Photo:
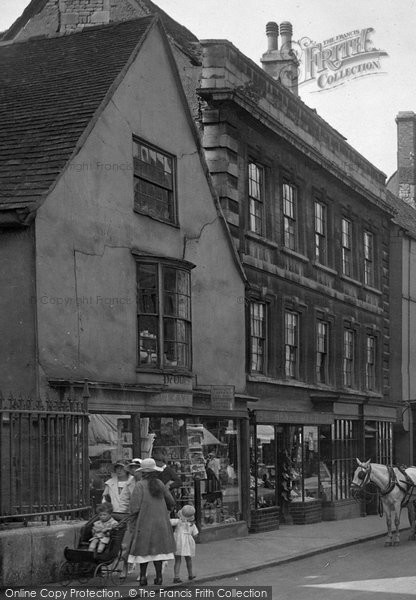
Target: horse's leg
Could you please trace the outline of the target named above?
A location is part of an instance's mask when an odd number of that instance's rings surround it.
[[[414,500],[411,498],[408,504],[408,513],[409,521],[411,529],[408,539],[411,540],[416,540],[416,511],[415,504],[416,500]]]
[[[393,545],[395,546],[400,544],[400,528],[399,530],[400,525],[401,505],[401,501],[397,501],[394,503],[395,519],[395,533],[393,537]]]
[[[392,533],[391,526],[392,522],[391,515],[391,507],[386,505],[383,501],[383,511],[384,509],[386,515],[387,533],[387,538],[384,545],[387,546],[392,546]]]

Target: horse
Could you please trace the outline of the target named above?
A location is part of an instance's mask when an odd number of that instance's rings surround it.
[[[405,469],[374,463],[369,460],[363,463],[357,458],[358,466],[354,473],[351,488],[353,496],[357,497],[369,482],[375,484],[379,491],[383,510],[380,514],[386,513],[387,535],[385,546],[397,546],[400,542],[400,535],[399,530],[401,510],[407,505],[411,531],[408,540],[416,540],[416,521],[415,517],[416,491],[416,467],[413,466]],[[392,512],[395,513],[395,531],[392,535]]]

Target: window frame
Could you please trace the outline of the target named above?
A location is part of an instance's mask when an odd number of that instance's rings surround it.
[[[369,230],[365,230],[363,234],[363,244],[364,266],[364,284],[369,287],[373,287],[376,285],[375,280],[375,246],[374,248],[375,237],[373,233]],[[371,243],[366,243],[366,239],[371,240]]]
[[[299,379],[300,367],[300,314],[298,311],[285,308],[283,317],[284,321],[284,376],[288,379]],[[290,343],[289,338],[289,326],[288,319],[289,315],[296,318],[294,337],[294,344]]]
[[[249,372],[253,374],[266,374],[267,372],[268,335],[268,306],[266,302],[254,298],[249,300]],[[262,321],[263,331],[262,330],[263,336],[257,336],[253,335],[253,331],[252,308],[254,305],[263,306],[263,317]],[[262,365],[262,369],[260,370],[253,368],[253,337],[257,340],[262,340],[263,344]]]
[[[350,327],[344,327],[343,332],[342,349],[343,347],[342,356],[342,383],[345,388],[353,389],[356,383],[356,373],[357,351],[356,331]],[[346,339],[347,333],[351,335],[351,344]],[[348,348],[352,348],[351,356],[348,356],[349,352],[345,352]]]
[[[263,237],[265,236],[265,166],[255,160],[250,158],[248,162],[247,169],[248,208],[248,225],[247,229],[251,232]],[[255,168],[258,174],[258,180],[253,179],[251,176],[251,166]],[[258,188],[258,195],[252,193],[253,188],[252,181]],[[252,209],[257,205],[257,211]],[[255,225],[259,222],[259,226]]]
[[[177,210],[177,163],[176,156],[142,138],[133,135],[133,175],[134,197],[134,211],[140,214],[167,224],[174,225],[178,225]],[[137,186],[138,180],[156,189],[167,191],[168,199],[167,204],[168,216],[157,214],[156,210],[151,206],[146,209],[140,204],[137,198]],[[152,168],[151,164],[138,158],[135,151],[136,145],[140,145],[146,148],[149,152],[153,152],[167,160],[170,164],[171,173],[165,170],[164,174],[165,184],[161,178],[156,178],[156,173],[160,174],[161,169]],[[139,172],[139,168],[142,164],[149,165],[146,172]],[[157,200],[150,195],[148,197],[157,203]],[[168,186],[169,175],[171,178],[171,182]]]
[[[160,259],[144,257],[137,253],[136,257],[136,287],[137,291],[136,320],[137,339],[136,343],[137,353],[137,369],[142,370],[183,371],[188,372],[192,370],[192,304],[191,281],[191,271],[195,265],[186,261],[181,261],[173,259]],[[156,312],[140,311],[140,295],[139,268],[146,266],[151,266],[155,268],[156,292]],[[141,362],[141,341],[147,336],[142,336],[140,330],[140,318],[151,316],[157,320],[156,337],[157,354],[156,361]],[[175,276],[180,271],[187,275],[187,288],[185,293],[170,290],[165,288],[165,275],[168,269],[175,271]],[[166,356],[166,343],[171,343],[184,348],[186,359],[183,364],[168,364]],[[171,315],[167,310],[168,299],[169,295],[186,297],[186,315],[181,315],[179,310]],[[183,325],[185,341],[167,340],[165,330],[172,321],[176,323],[175,328],[178,334],[182,326],[177,327],[180,321]],[[180,307],[180,301],[176,305]],[[178,281],[175,280],[175,287]]]
[[[324,319],[318,318],[316,319],[315,338],[315,377],[316,383],[321,384],[327,385],[329,382],[329,375],[330,371],[329,367],[330,357],[330,323]],[[319,325],[323,325],[325,328],[325,336],[324,340],[325,346],[325,351],[321,352],[319,349]],[[319,367],[318,362],[318,356],[324,355],[325,357],[324,365]],[[322,369],[323,369],[324,376],[323,380],[320,374]]]
[[[366,333],[365,340],[365,388],[370,391],[377,391],[377,336],[371,333]],[[371,340],[374,342],[372,348],[369,348],[368,342]],[[369,351],[372,356],[372,360],[369,361]]]
[[[316,197],[314,200],[314,224],[315,246],[315,261],[322,265],[327,265],[328,261],[328,209],[326,204]],[[322,215],[320,219],[317,213],[317,209],[318,205],[322,210]],[[322,223],[322,231],[319,232],[318,223]]]
[[[354,274],[353,261],[353,224],[352,220],[342,216],[341,221],[341,270],[343,275],[347,277],[353,278]],[[348,225],[348,230],[346,233],[344,230],[344,223]]]
[[[299,228],[298,215],[299,193],[298,186],[286,180],[282,181],[282,208],[283,234],[282,236],[283,246],[288,249],[295,252],[299,252]],[[287,211],[287,207],[292,207],[291,211]],[[286,191],[290,192],[287,197]]]

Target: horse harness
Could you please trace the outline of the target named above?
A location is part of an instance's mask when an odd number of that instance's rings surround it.
[[[412,495],[416,485],[402,467],[396,467],[406,480],[398,482],[398,480],[393,466],[387,466],[389,477],[389,481],[385,490],[379,490],[380,496],[385,496],[392,492],[396,486],[405,494],[401,503],[401,507],[406,507]],[[359,474],[366,472],[362,478],[361,476],[362,482],[360,487],[364,487],[369,481],[371,473],[371,464]],[[407,485],[404,488],[402,484]]]

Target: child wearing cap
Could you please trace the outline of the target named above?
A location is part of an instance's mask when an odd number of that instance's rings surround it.
[[[174,536],[176,545],[173,583],[182,583],[179,575],[181,564],[181,559],[184,555],[187,568],[189,581],[195,579],[192,567],[192,557],[195,556],[195,542],[194,538],[199,534],[198,530],[194,522],[195,508],[190,505],[185,505],[178,513],[178,518],[170,520],[173,527],[175,527]]]

